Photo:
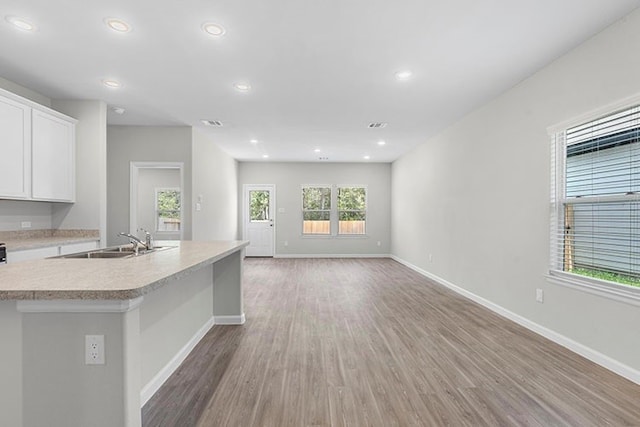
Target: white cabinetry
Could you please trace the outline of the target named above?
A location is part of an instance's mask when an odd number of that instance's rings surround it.
[[[0,170],[2,174],[0,181],[0,199],[13,199],[74,202],[75,196],[75,120],[62,114],[4,90],[0,89]]]
[[[0,197],[27,199],[30,194],[31,161],[30,157],[31,123],[31,108],[13,100],[0,96],[0,170],[3,176],[0,180]]]
[[[32,119],[32,198],[38,200],[67,201],[73,201],[75,197],[75,133],[74,124],[42,111],[33,110]]]

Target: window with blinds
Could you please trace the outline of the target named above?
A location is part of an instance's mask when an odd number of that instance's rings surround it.
[[[560,271],[640,288],[640,106],[635,106],[565,130],[554,135],[552,156],[554,176],[552,194],[553,215],[552,220],[551,271]]]

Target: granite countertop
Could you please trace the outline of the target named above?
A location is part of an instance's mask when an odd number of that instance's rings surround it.
[[[49,247],[68,244],[80,243],[100,240],[99,234],[98,230],[22,230],[18,231],[6,231],[0,232],[0,243],[5,243],[8,252]]]
[[[0,300],[43,300],[66,299],[102,300],[122,300],[135,298],[148,293],[174,279],[206,265],[211,264],[248,245],[249,241],[212,241],[206,242],[182,241],[174,243],[176,247],[130,258],[110,259],[75,259],[63,258],[28,261],[12,264],[0,265]]]

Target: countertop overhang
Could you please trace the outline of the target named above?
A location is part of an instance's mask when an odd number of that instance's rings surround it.
[[[47,259],[0,265],[0,300],[119,300],[132,299],[146,294],[176,278],[186,275],[193,271],[218,261],[248,245],[249,241],[179,241],[175,248],[151,253],[132,258],[114,259]]]

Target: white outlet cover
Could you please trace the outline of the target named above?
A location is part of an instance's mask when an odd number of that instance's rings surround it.
[[[85,335],[85,365],[105,365],[105,356],[104,335]]]

